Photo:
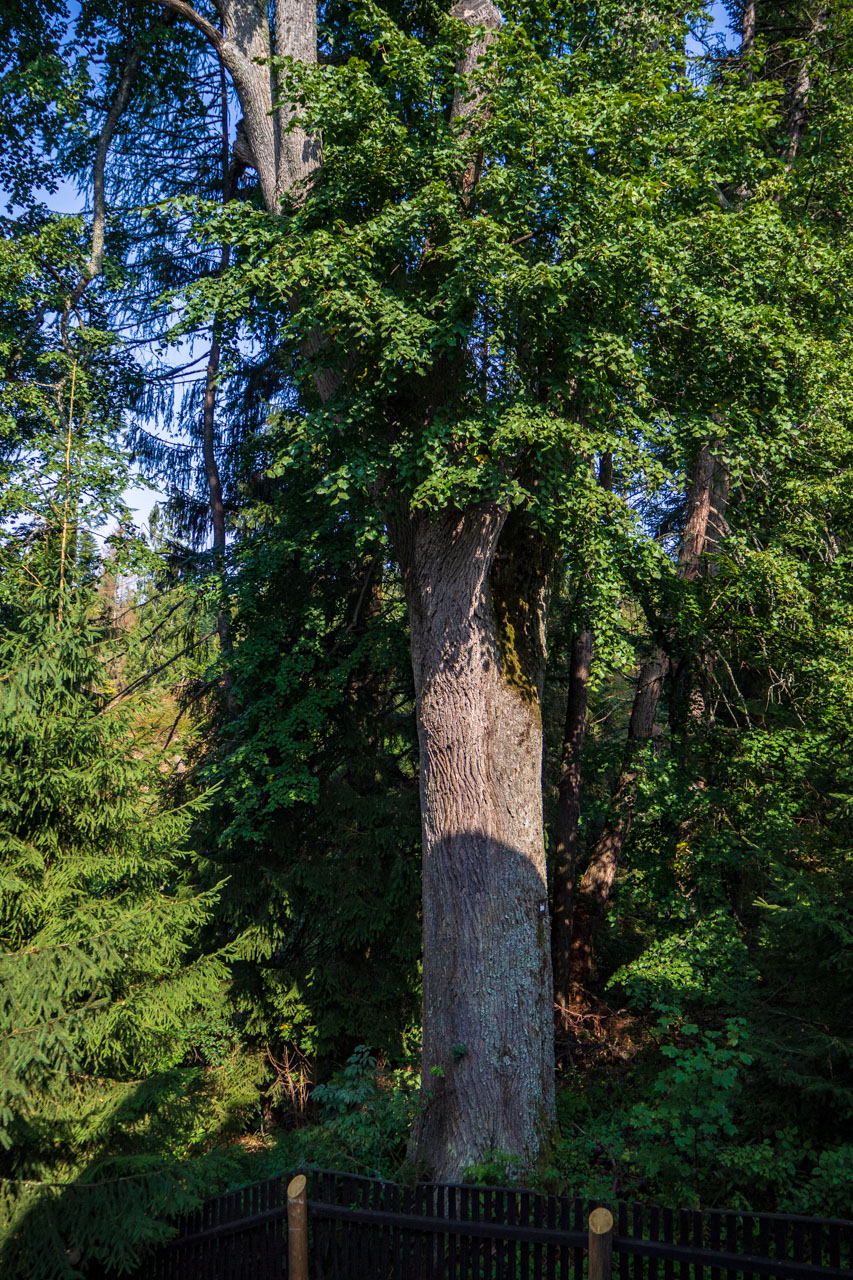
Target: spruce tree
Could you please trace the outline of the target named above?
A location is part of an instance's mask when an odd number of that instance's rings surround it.
[[[0,406],[0,858],[0,1271],[20,1277],[72,1277],[91,1260],[127,1265],[145,1243],[163,1236],[165,1215],[196,1201],[234,1167],[231,1156],[191,1160],[215,1144],[233,1114],[255,1097],[235,1055],[225,984],[234,940],[199,946],[201,930],[213,911],[221,886],[197,887],[201,872],[188,855],[186,838],[195,810],[174,803],[156,723],[145,715],[145,680],[122,687],[128,637],[98,586],[102,571],[99,537],[110,543],[111,573],[131,571],[140,550],[119,495],[129,479],[126,459],[107,442],[117,426],[125,377],[110,334],[62,323],[62,315],[16,362],[15,305],[59,274],[75,241],[76,223],[49,219],[39,232],[21,237],[0,262],[8,307],[0,340],[7,371]]]

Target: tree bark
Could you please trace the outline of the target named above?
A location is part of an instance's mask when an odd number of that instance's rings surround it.
[[[482,505],[428,519],[417,515],[388,520],[401,565],[409,608],[420,748],[423,839],[424,1006],[423,1111],[412,1135],[411,1156],[437,1180],[456,1180],[496,1149],[517,1156],[522,1171],[530,1170],[554,1116],[551,974],[541,786],[542,740],[540,701],[544,662],[544,628],[549,569],[547,551],[520,524],[495,505]]]
[[[728,497],[729,476],[726,466],[703,445],[696,460],[692,484],[688,492],[687,516],[678,569],[679,576],[687,581],[714,574],[717,568],[712,557],[719,551],[726,527],[725,514]],[[706,702],[703,674],[708,658],[704,651],[684,653],[673,672],[670,711],[670,723],[674,732],[684,732],[690,724],[698,724],[704,717]]]
[[[686,501],[686,517],[679,555],[678,576],[691,581],[699,576],[707,529],[712,506],[712,496],[715,462],[708,446],[703,445],[696,458]]]
[[[555,828],[555,865],[553,885],[552,948],[555,1016],[558,1029],[565,1027],[571,989],[571,953],[574,879],[578,848],[581,771],[587,721],[589,680],[593,643],[592,631],[585,629],[576,635],[573,641]]]
[[[806,127],[808,110],[808,104],[812,88],[812,67],[820,38],[826,29],[827,17],[827,6],[820,6],[809,30],[808,41],[814,51],[804,56],[798,67],[797,77],[790,100],[787,122],[788,142],[785,153],[786,168],[790,170],[794,165]]]
[[[742,34],[741,55],[746,56],[753,50],[756,31],[756,0],[744,0],[742,19]]]

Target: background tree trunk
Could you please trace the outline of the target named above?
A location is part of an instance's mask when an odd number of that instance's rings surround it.
[[[651,739],[669,660],[661,649],[657,649],[641,669],[633,703],[623,761],[613,795],[614,816],[606,823],[594,846],[589,863],[580,882],[574,904],[568,976],[566,982],[569,1005],[578,1007],[586,1003],[596,924],[606,909],[630,829],[644,750]]]
[[[424,1000],[423,1086],[425,1107],[412,1136],[411,1157],[437,1179],[454,1180],[492,1151],[510,1152],[528,1171],[554,1118],[551,972],[541,789],[542,747],[540,698],[544,661],[544,625],[548,576],[546,552],[499,508],[483,505],[461,512],[448,512],[433,520],[415,516],[389,521],[401,564],[409,606],[420,747],[423,838]]]
[[[669,656],[658,646],[640,671],[631,714],[623,761],[613,794],[613,817],[607,821],[593,848],[591,858],[577,889],[573,906],[571,949],[568,980],[569,1000],[575,1008],[586,1004],[596,926],[606,910],[630,830],[644,750],[651,740],[666,676],[670,668]],[[685,501],[685,523],[679,551],[678,577],[691,582],[706,570],[702,557],[717,550],[724,532],[729,473],[704,444],[694,459]],[[673,674],[671,721],[679,717],[678,707],[691,706],[703,695],[696,681],[697,664],[686,654]]]
[[[588,689],[593,643],[592,631],[584,628],[573,640],[555,828],[555,865],[553,887],[552,951],[555,1015],[557,1028],[565,1027],[571,984],[570,961],[571,951],[574,879],[578,848],[578,832],[582,759],[587,725]]]

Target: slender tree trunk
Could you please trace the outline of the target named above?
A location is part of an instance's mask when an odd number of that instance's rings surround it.
[[[219,326],[215,322],[212,343],[206,368],[203,407],[203,431],[202,448],[204,468],[208,486],[213,547],[214,553],[220,556],[224,553],[226,542],[225,510],[221,480],[216,454],[215,435],[216,382],[218,375],[221,352]]]
[[[455,1180],[493,1149],[513,1154],[528,1171],[554,1118],[552,992],[541,788],[542,742],[540,699],[544,662],[544,625],[549,572],[545,549],[496,506],[482,505],[436,518],[408,517],[389,521],[401,564],[410,614],[420,750],[423,841],[424,1001],[423,1092],[425,1107],[412,1136],[411,1155],[438,1180]]]
[[[572,987],[571,956],[576,865],[579,845],[580,789],[588,710],[588,688],[594,639],[591,630],[586,626],[573,638],[568,695],[561,758],[561,767],[555,828],[555,863],[553,889],[552,943],[552,966],[554,978],[555,1028],[558,1032],[567,1030]],[[613,454],[609,450],[600,456],[597,486],[609,492],[613,485]]]
[[[225,567],[226,525],[222,483],[216,452],[215,416],[218,378],[221,356],[221,322],[218,316],[214,316],[211,345],[205,373],[205,385],[203,401],[202,446],[203,464],[208,487],[215,571],[220,580],[220,604],[217,614],[217,629],[223,661],[227,664],[231,649],[230,619],[225,601]],[[224,67],[220,59],[221,121],[221,191],[223,204],[227,204],[231,197],[231,170],[228,122],[228,94]],[[226,664],[223,674],[223,684],[229,716],[235,712],[232,675]],[[217,275],[223,275],[230,263],[230,245],[222,245]]]
[[[708,446],[703,446],[696,460],[692,484],[688,492],[687,518],[682,543],[678,573],[682,579],[689,581],[717,572],[712,557],[719,550],[725,530],[725,516],[729,480],[727,467],[709,451]],[[703,720],[706,704],[706,682],[703,678],[708,660],[704,647],[684,654],[673,671],[670,722],[674,733],[684,733],[689,726]]]
[[[744,0],[741,31],[742,35],[741,55],[746,56],[753,50],[756,31],[756,0]]]
[[[678,572],[680,577],[691,580],[699,576],[709,518],[711,514],[715,460],[708,447],[703,444],[696,458],[686,501],[686,521],[680,549]]]
[[[571,986],[570,956],[571,952],[574,879],[578,848],[578,830],[580,807],[581,766],[587,725],[588,689],[593,643],[592,631],[585,629],[573,641],[555,828],[555,865],[553,886],[552,959],[556,1020],[558,1028],[565,1026]]]
[[[637,786],[642,772],[645,749],[651,740],[664,684],[670,665],[666,652],[658,646],[641,669],[633,703],[623,761],[612,798],[613,816],[606,824],[594,846],[590,860],[578,887],[574,905],[569,983],[571,1004],[577,1006],[586,1003],[596,927],[607,907],[633,819]],[[718,549],[725,525],[725,506],[728,484],[727,471],[706,446],[702,446],[694,461],[686,499],[686,516],[679,554],[678,577],[693,581],[706,567],[705,555]],[[673,705],[687,705],[702,694],[692,677],[697,666],[685,656],[673,676]],[[671,711],[671,719],[679,714]]]
[[[632,822],[637,786],[643,767],[645,750],[652,737],[661,695],[668,668],[668,659],[662,650],[657,649],[641,669],[631,712],[625,751],[612,802],[614,816],[606,824],[594,846],[589,863],[579,884],[574,906],[567,987],[569,1004],[577,1008],[585,1003],[591,966],[596,925],[606,909]]]
[[[226,537],[225,510],[221,480],[216,453],[215,428],[215,416],[217,381],[221,354],[220,323],[215,319],[211,347],[206,368],[203,410],[202,454],[209,495],[209,506],[213,537],[214,571],[219,578],[221,599],[217,614],[217,630],[224,667],[222,680],[229,716],[236,711],[233,694],[233,678],[228,666],[231,644],[230,620],[225,601],[225,559]],[[228,250],[227,245],[222,252],[222,271],[227,266]]]
[[[827,18],[827,7],[822,5],[817,12],[808,35],[808,42],[815,52],[805,55],[799,65],[796,79],[789,106],[787,122],[788,141],[785,153],[786,166],[789,170],[795,162],[806,126],[808,111],[808,104],[812,88],[812,66],[819,41],[826,28]]]

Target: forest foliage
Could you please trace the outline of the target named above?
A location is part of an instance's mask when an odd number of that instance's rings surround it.
[[[421,893],[418,733],[406,597],[383,495],[430,516],[494,502],[527,523],[554,555],[543,722],[543,800],[554,919],[569,901],[570,952],[555,937],[557,1124],[531,1176],[509,1151],[487,1151],[466,1176],[490,1183],[523,1177],[548,1191],[849,1216],[853,1181],[853,765],[853,332],[850,300],[853,18],[841,0],[729,6],[726,38],[703,3],[509,4],[471,82],[458,74],[472,29],[432,3],[327,3],[319,9],[319,63],[276,65],[308,136],[322,138],[323,169],[274,217],[262,201],[231,84],[204,34],[164,6],[4,2],[0,7],[0,179],[5,193],[0,278],[0,1249],[10,1275],[73,1278],[94,1260],[126,1268],[169,1230],[168,1216],[218,1190],[304,1163],[414,1178],[406,1141],[419,1112]],[[125,495],[140,473],[166,493],[145,530],[135,528]],[[452,106],[477,84],[478,126]]]

